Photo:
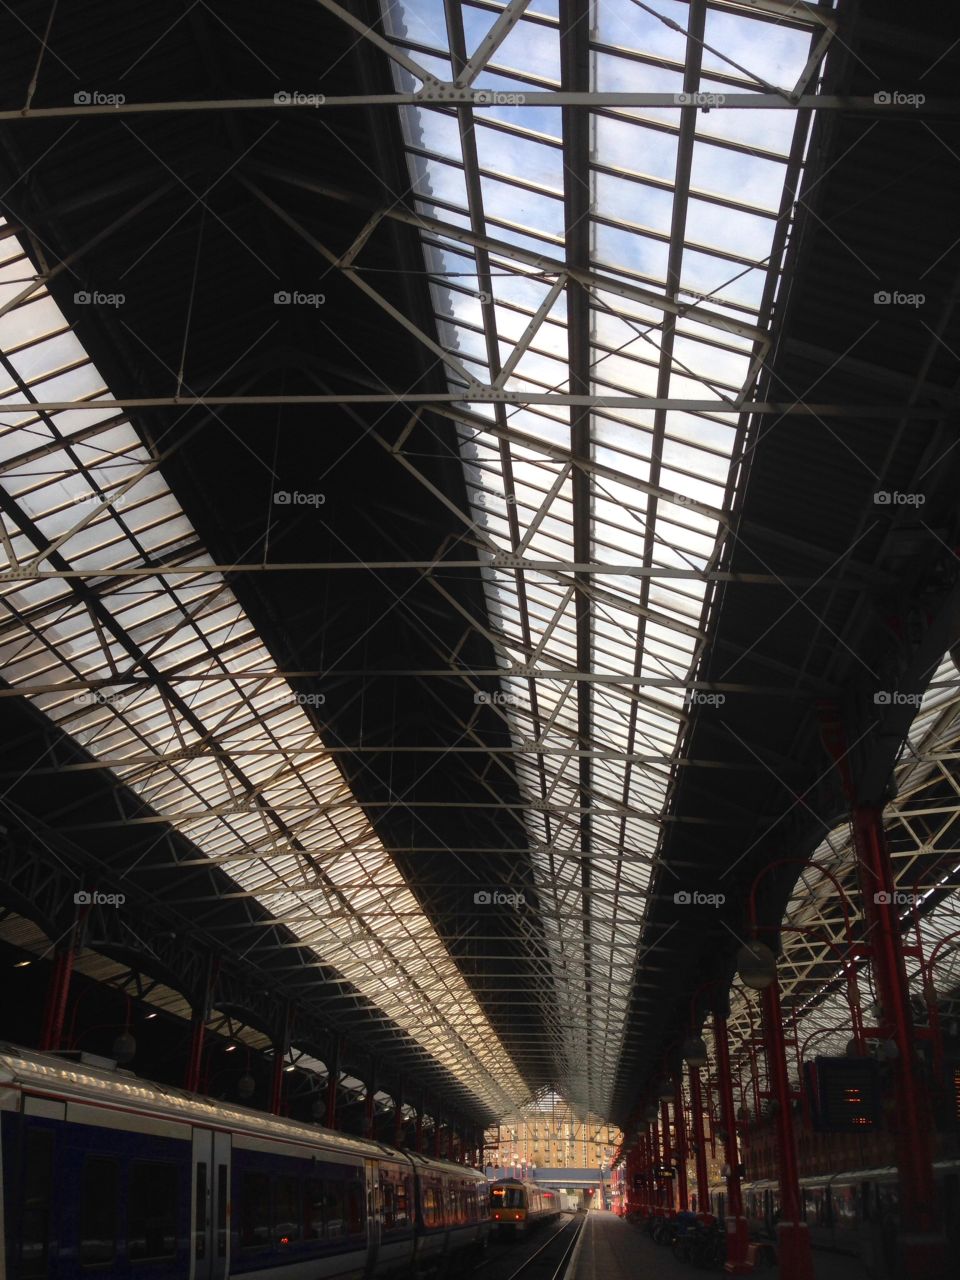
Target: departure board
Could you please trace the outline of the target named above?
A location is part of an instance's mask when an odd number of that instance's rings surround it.
[[[834,1132],[854,1132],[877,1128],[881,1117],[879,1067],[873,1058],[832,1058],[818,1057],[816,1061],[817,1077],[817,1107],[820,1129]]]

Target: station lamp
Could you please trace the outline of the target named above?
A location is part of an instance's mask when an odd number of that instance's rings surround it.
[[[737,955],[737,972],[744,984],[751,989],[761,991],[767,988],[776,980],[777,972],[776,958],[772,950],[762,942],[754,941],[748,945],[741,947]]]
[[[691,1067],[698,1068],[706,1066],[708,1061],[707,1047],[702,1037],[695,1036],[685,1040],[682,1050],[682,1056],[685,1062]]]

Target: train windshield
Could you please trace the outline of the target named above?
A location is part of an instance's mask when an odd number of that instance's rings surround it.
[[[492,1189],[492,1203],[495,1210],[500,1208],[513,1209],[523,1208],[523,1188],[503,1188]]]

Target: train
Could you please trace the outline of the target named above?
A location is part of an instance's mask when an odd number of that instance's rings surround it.
[[[498,1234],[522,1235],[541,1224],[558,1216],[561,1211],[559,1195],[554,1191],[539,1186],[535,1181],[506,1178],[493,1182],[490,1186],[491,1224]]]
[[[475,1169],[141,1081],[131,1072],[0,1044],[0,1224],[6,1280],[78,1280],[91,1274],[117,1280],[358,1280],[442,1271],[483,1257],[491,1230],[487,1178]]]
[[[803,1219],[807,1223],[812,1246],[858,1256],[877,1274],[887,1274],[895,1254],[899,1200],[898,1169],[885,1167],[803,1177],[800,1181]],[[741,1190],[745,1216],[752,1234],[774,1242],[780,1211],[779,1185],[774,1179],[742,1183]],[[940,1214],[952,1253],[960,1248],[960,1159],[935,1161],[934,1171]],[[710,1209],[720,1222],[725,1216],[726,1187],[723,1183],[710,1187]]]

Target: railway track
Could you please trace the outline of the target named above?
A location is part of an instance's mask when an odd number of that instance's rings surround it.
[[[544,1242],[537,1242],[538,1247],[521,1260],[508,1257],[495,1257],[477,1267],[474,1274],[483,1276],[483,1280],[561,1280],[585,1221],[585,1215],[577,1215],[556,1228]]]

